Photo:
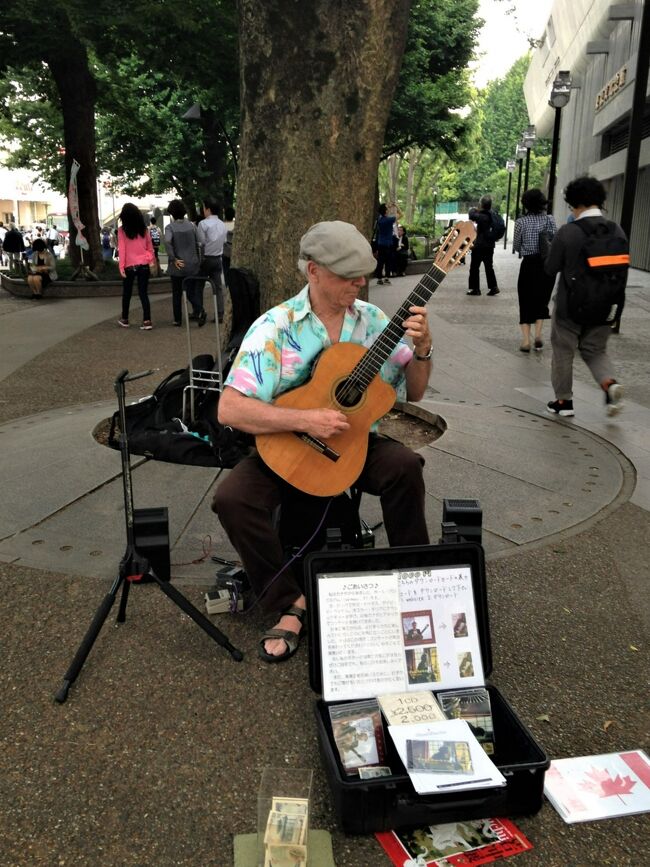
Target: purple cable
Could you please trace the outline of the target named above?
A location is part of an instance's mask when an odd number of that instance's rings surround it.
[[[325,520],[333,499],[334,498],[330,497],[319,523],[312,534],[303,545],[280,569],[269,582],[264,591],[247,610],[247,612],[252,610],[261,600],[263,596],[271,586],[292,563],[301,556],[307,547],[316,536],[320,530]],[[230,607],[231,613],[237,613],[238,593],[236,589]]]

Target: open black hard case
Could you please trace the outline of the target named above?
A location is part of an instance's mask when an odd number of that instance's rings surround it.
[[[535,814],[541,807],[545,773],[550,763],[546,755],[497,688],[488,683],[494,726],[495,754],[491,757],[507,781],[507,786],[454,793],[417,794],[386,730],[387,764],[394,770],[393,776],[366,780],[346,776],[341,767],[337,749],[333,739],[327,701],[318,699],[315,709],[319,746],[341,829],[350,834],[367,834],[401,828],[474,819]],[[315,693],[322,696],[321,635],[317,585],[321,574],[368,572],[374,575],[381,571],[407,569],[432,569],[470,564],[472,584],[484,673],[487,678],[492,670],[492,662],[483,548],[475,542],[426,546],[362,550],[322,551],[309,555],[304,563],[309,617],[309,647],[310,683]],[[375,696],[357,696],[361,699]]]

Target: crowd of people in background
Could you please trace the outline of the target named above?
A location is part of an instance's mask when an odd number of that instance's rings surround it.
[[[54,226],[48,227],[40,223],[35,223],[31,227],[17,226],[15,222],[10,222],[6,225],[0,220],[0,266],[6,266],[12,272],[26,276],[33,254],[35,241],[42,240],[54,258],[62,258],[68,254],[68,238],[63,236]]]
[[[582,233],[568,235],[566,228],[584,218],[587,224],[607,223],[601,211],[606,197],[603,185],[591,177],[577,178],[564,191],[571,213],[559,231],[554,217],[546,212],[547,200],[540,188],[526,189],[521,198],[522,214],[515,220],[513,246],[521,261],[517,284],[521,353],[543,349],[543,323],[550,318],[549,307],[558,272],[559,278],[551,331],[553,387],[556,399],[548,404],[549,413],[564,416],[573,416],[571,363],[576,352],[580,354],[604,392],[608,415],[620,410],[623,389],[617,381],[606,348],[610,324],[578,325],[567,316],[565,271],[580,246]],[[133,203],[125,204],[119,216],[120,227],[100,226],[100,241],[104,260],[117,259],[123,282],[122,309],[118,325],[129,328],[129,310],[134,283],[138,289],[143,315],[141,330],[152,330],[148,290],[149,278],[161,275],[159,252],[164,240],[168,260],[167,273],[171,279],[173,325],[181,327],[183,319],[182,299],[184,290],[192,310],[188,317],[203,327],[208,317],[202,301],[206,279],[212,280],[216,288],[218,322],[224,321],[223,284],[228,285],[235,211],[229,206],[223,214],[219,202],[206,196],[197,222],[187,219],[187,209],[180,199],[171,200],[166,211],[172,220],[163,229],[152,215],[146,224],[142,211]],[[44,290],[57,279],[57,259],[66,254],[68,240],[55,227],[36,224],[30,229],[0,222],[0,266],[8,265],[10,273],[24,275],[35,300],[42,298]],[[397,205],[380,204],[370,245],[376,262],[374,274],[378,285],[390,284],[390,277],[404,276],[413,251]],[[500,293],[493,263],[495,245],[505,231],[503,220],[493,209],[491,196],[486,195],[467,214],[477,230],[470,256],[467,296],[480,296],[480,265],[484,267],[489,297]],[[621,234],[621,228],[611,223],[609,231]]]
[[[168,259],[167,272],[172,284],[172,303],[173,325],[182,325],[182,298],[184,289],[191,307],[190,319],[203,326],[208,318],[202,300],[206,280],[212,280],[217,288],[217,314],[219,322],[223,322],[224,310],[223,286],[228,284],[235,215],[234,209],[229,205],[223,214],[219,203],[211,197],[205,197],[197,221],[188,220],[185,204],[179,199],[171,201],[167,209],[170,221],[160,226],[155,215],[146,215],[133,203],[125,203],[115,223],[100,226],[99,234],[102,257],[105,262],[116,260],[123,283],[122,308],[118,323],[123,328],[129,327],[129,308],[134,285],[136,285],[143,309],[142,331],[152,330],[148,292],[149,278],[163,275],[159,253],[163,247]],[[30,229],[0,222],[0,267],[8,267],[10,276],[24,277],[32,291],[32,300],[40,299],[48,285],[58,279],[56,261],[68,254],[69,238],[52,226],[36,224]]]

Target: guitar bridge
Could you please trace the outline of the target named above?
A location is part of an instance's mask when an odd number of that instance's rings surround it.
[[[338,461],[340,454],[329,447],[326,443],[306,433],[297,433],[296,435],[304,442],[330,460],[334,462]]]

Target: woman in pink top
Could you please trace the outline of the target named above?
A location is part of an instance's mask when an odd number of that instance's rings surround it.
[[[143,215],[134,203],[125,203],[120,214],[121,227],[117,230],[119,270],[123,278],[122,315],[117,324],[125,328],[129,327],[129,309],[134,280],[137,278],[138,291],[143,311],[143,323],[140,330],[151,330],[150,305],[148,295],[149,267],[155,260],[151,237],[146,228]]]

